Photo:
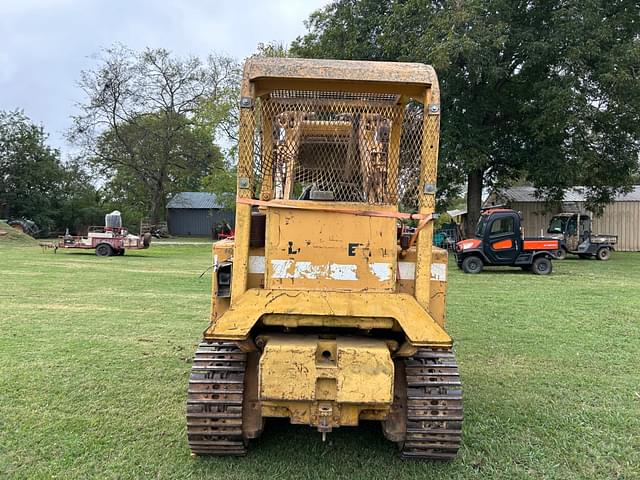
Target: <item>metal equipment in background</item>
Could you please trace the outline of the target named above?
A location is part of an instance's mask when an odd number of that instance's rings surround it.
[[[615,249],[618,239],[617,235],[603,234],[594,234],[592,231],[592,220],[589,215],[582,213],[561,213],[552,217],[548,227],[547,232],[551,237],[559,240],[560,244],[559,248],[556,254],[557,258],[561,260],[565,259],[569,253],[575,255],[583,259],[594,258],[605,261],[610,259],[611,253]]]
[[[459,268],[470,274],[480,273],[485,266],[500,266],[519,267],[524,270],[540,275],[547,275],[552,273],[552,261],[560,245],[558,239],[542,237],[525,237],[520,213],[511,209],[494,207],[490,209],[483,209],[477,225],[474,237],[460,241],[456,245],[456,262]]]
[[[124,255],[126,250],[133,250],[149,248],[151,241],[151,233],[146,233],[140,236],[128,233],[127,229],[123,227],[121,213],[117,210],[105,215],[105,226],[93,226],[89,227],[87,236],[71,236],[68,232],[63,236],[58,237],[57,248],[72,249],[95,249],[96,256],[101,256]]]
[[[152,237],[160,239],[161,238],[170,238],[167,222],[151,223],[150,219],[142,219],[140,225],[140,235],[143,236],[147,233],[151,234]]]
[[[12,227],[16,230],[20,232],[24,233],[36,239],[42,232],[38,225],[34,221],[23,218],[18,219],[13,219],[8,221],[7,224]]]

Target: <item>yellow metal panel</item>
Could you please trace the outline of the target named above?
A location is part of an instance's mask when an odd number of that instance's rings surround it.
[[[343,403],[370,404],[391,404],[393,397],[393,382],[394,368],[387,344],[381,340],[338,337],[334,340],[309,336],[287,335],[267,336],[265,349],[260,359],[259,385],[260,399],[271,401],[283,400],[294,401],[323,401]]]
[[[419,63],[397,62],[376,62],[344,60],[286,58],[252,57],[245,62],[245,78],[252,81],[258,78],[268,77],[282,79],[294,78],[303,79],[320,79],[358,81],[372,81],[386,83],[409,83],[425,85],[430,85],[437,82],[435,72],[431,66]]]
[[[237,204],[236,209],[235,232],[235,244],[232,286],[232,302],[247,289],[247,282],[251,212],[251,205]],[[239,154],[237,188],[237,196],[244,198],[251,198],[252,194],[253,180],[252,164],[254,143],[253,137],[255,125],[254,107],[249,108],[241,108],[240,115],[240,136],[238,148]],[[249,85],[246,94],[252,94],[253,90]]]
[[[433,246],[432,251],[431,275],[430,286],[429,312],[439,325],[445,327],[446,309],[446,299],[448,271],[448,254],[447,250]]]
[[[246,291],[247,287],[248,262],[249,258],[249,244],[251,217],[251,207],[248,205],[236,204],[236,210],[235,233],[235,244],[233,262],[232,289],[231,287],[232,302]]]
[[[421,173],[420,177],[419,208],[421,214],[432,214],[435,210],[435,191],[437,176],[437,166],[439,139],[439,92],[436,84],[434,88],[428,89],[424,99],[424,112]],[[428,308],[431,296],[430,271],[432,261],[431,257],[433,232],[433,222],[428,222],[424,228],[419,232],[417,243],[416,281],[415,297],[423,307]],[[425,187],[429,185],[434,189],[432,193],[425,192]]]
[[[290,418],[291,423],[296,424],[318,426],[321,420],[318,410],[317,402],[306,402],[284,401],[276,402],[264,401],[261,404],[261,412],[263,417],[286,417]],[[358,426],[359,419],[368,420],[383,420],[387,418],[390,409],[389,405],[379,407],[372,409],[370,405],[339,404],[334,404],[332,410],[328,423],[333,427],[346,426]]]
[[[282,314],[357,317],[370,317],[393,318],[398,322],[410,342],[416,346],[450,346],[452,342],[450,337],[437,323],[424,308],[419,305],[414,297],[407,294],[395,293],[316,291],[295,291],[264,289],[251,289],[233,302],[229,310],[207,329],[204,337],[231,340],[242,340],[247,337],[251,329],[264,314]]]
[[[309,327],[357,328],[365,330],[376,329],[384,329],[391,330],[394,326],[394,320],[390,318],[368,317],[351,317],[307,315],[277,314],[269,314],[263,316],[261,320],[263,325],[272,326],[282,326],[290,328]]]
[[[448,251],[437,247],[432,247],[432,259],[430,275],[430,287],[429,312],[431,316],[440,326],[444,327],[445,323],[447,282],[448,270]],[[415,276],[417,253],[415,247],[408,250],[399,258],[397,269],[398,273],[397,292],[406,294],[415,295]]]
[[[277,339],[269,339],[263,353],[260,358],[259,369],[259,400],[315,400],[315,385],[317,376],[315,362],[317,346],[317,340],[310,338],[294,338],[291,336]]]
[[[384,342],[365,339],[349,339],[349,341],[338,341],[337,382],[337,401],[362,404],[367,403],[391,403],[393,399],[393,382],[394,370],[388,347]]]
[[[413,63],[391,62],[377,62],[280,58],[250,58],[245,63],[243,79],[241,86],[241,95],[247,96],[251,85],[257,85],[256,97],[275,89],[317,89],[329,91],[342,91],[393,92],[418,98],[422,97],[425,87],[429,86],[436,87],[438,81],[434,69],[428,65]]]
[[[221,263],[232,259],[234,251],[234,240],[230,239],[225,239],[214,243],[212,248],[213,254],[212,289],[212,296],[211,321],[213,321],[228,309],[230,302],[230,298],[221,298],[217,296],[217,266]],[[264,248],[258,247],[249,249],[248,265],[247,284],[248,288],[264,288]]]
[[[395,289],[396,238],[395,219],[391,218],[361,216],[273,207],[267,210],[266,287],[276,289],[317,290],[341,290],[378,292],[385,291],[390,292]],[[334,202],[335,208],[354,208],[354,204]],[[326,208],[327,203],[304,201],[299,203],[311,206],[318,205]],[[355,204],[356,209],[362,205]]]
[[[430,300],[429,307],[431,315],[434,319],[441,327],[445,327],[446,317],[446,282],[442,281],[431,280],[430,291]]]

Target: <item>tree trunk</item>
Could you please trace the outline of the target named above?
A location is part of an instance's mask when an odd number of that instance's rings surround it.
[[[162,206],[161,207],[161,202],[154,193],[152,200],[150,218],[150,222],[152,225],[156,225],[160,222]]]
[[[155,187],[152,192],[151,205],[150,220],[151,224],[156,225],[164,218],[165,198],[164,189],[161,180]]]
[[[484,172],[480,169],[476,169],[469,173],[467,179],[467,214],[465,226],[465,234],[466,238],[473,237],[478,220],[480,216],[482,199],[483,181],[483,176]]]

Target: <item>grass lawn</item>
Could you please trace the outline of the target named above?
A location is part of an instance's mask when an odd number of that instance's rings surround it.
[[[522,271],[489,271],[477,276],[464,275],[451,265],[447,326],[455,339],[465,391],[464,445],[453,463],[402,461],[375,423],[333,431],[325,444],[314,429],[269,421],[263,437],[254,443],[247,458],[190,458],[185,432],[185,393],[192,353],[208,321],[210,276],[197,277],[211,263],[210,247],[203,245],[157,246],[121,257],[99,258],[88,252],[43,252],[37,247],[0,246],[0,478],[193,478],[258,479],[273,478],[426,479],[519,478],[570,479],[640,479],[640,254],[615,253],[610,262],[569,260],[555,263],[552,277],[538,277]]]

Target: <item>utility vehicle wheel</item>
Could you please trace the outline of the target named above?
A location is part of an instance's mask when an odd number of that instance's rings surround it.
[[[469,256],[464,259],[462,263],[462,270],[466,273],[474,274],[479,273],[483,270],[483,260],[476,256]]]
[[[611,255],[610,249],[605,247],[598,250],[596,257],[598,260],[605,261],[609,260]]]
[[[552,271],[552,261],[545,257],[539,257],[534,260],[532,266],[532,270],[534,274],[541,275],[549,275]]]
[[[95,253],[98,256],[104,257],[113,255],[113,251],[112,247],[108,244],[104,243],[97,245]]]
[[[565,248],[563,247],[561,247],[556,253],[556,258],[559,260],[565,260],[567,256],[567,252]]]

